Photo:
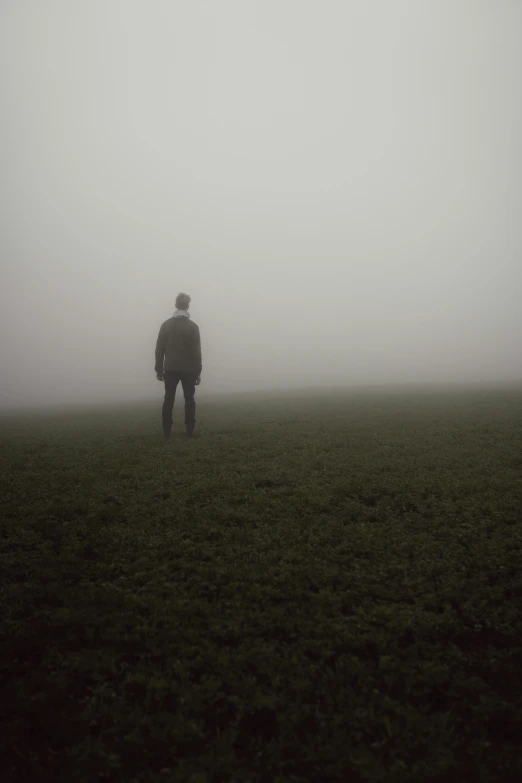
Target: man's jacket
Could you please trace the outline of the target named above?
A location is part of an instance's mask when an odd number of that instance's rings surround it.
[[[193,374],[198,377],[202,371],[202,364],[201,343],[199,327],[187,317],[172,317],[162,324],[158,336],[155,355],[155,372],[160,374],[166,371],[174,371]]]

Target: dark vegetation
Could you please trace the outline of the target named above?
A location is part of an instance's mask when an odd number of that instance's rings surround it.
[[[2,517],[0,547],[1,623],[1,748],[3,781],[180,781],[188,783],[412,781],[512,781],[522,773],[522,391],[515,390],[361,393],[257,399],[247,397],[200,404],[201,438],[190,442],[181,438],[181,410],[177,407],[178,436],[162,440],[158,406],[3,418],[1,424]]]

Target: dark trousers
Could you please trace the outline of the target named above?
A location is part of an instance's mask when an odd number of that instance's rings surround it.
[[[162,412],[163,427],[165,434],[170,434],[172,423],[172,416],[177,386],[181,382],[183,390],[185,402],[185,424],[188,432],[194,431],[196,405],[195,401],[196,377],[194,374],[175,371],[166,371],[164,374],[165,394]]]

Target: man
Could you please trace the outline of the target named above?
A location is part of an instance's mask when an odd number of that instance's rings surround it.
[[[172,425],[172,415],[177,385],[181,381],[185,402],[185,422],[187,437],[193,438],[195,426],[195,387],[201,383],[202,362],[200,332],[198,326],[190,320],[189,308],[191,297],[181,292],[176,299],[176,310],[173,316],[162,324],[157,341],[155,355],[155,370],[157,379],[165,383],[165,394],[162,412],[163,431],[166,437],[170,437]]]

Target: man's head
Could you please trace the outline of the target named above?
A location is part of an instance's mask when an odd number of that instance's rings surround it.
[[[179,310],[188,310],[191,301],[191,297],[184,293],[179,293],[176,299],[176,308]]]

